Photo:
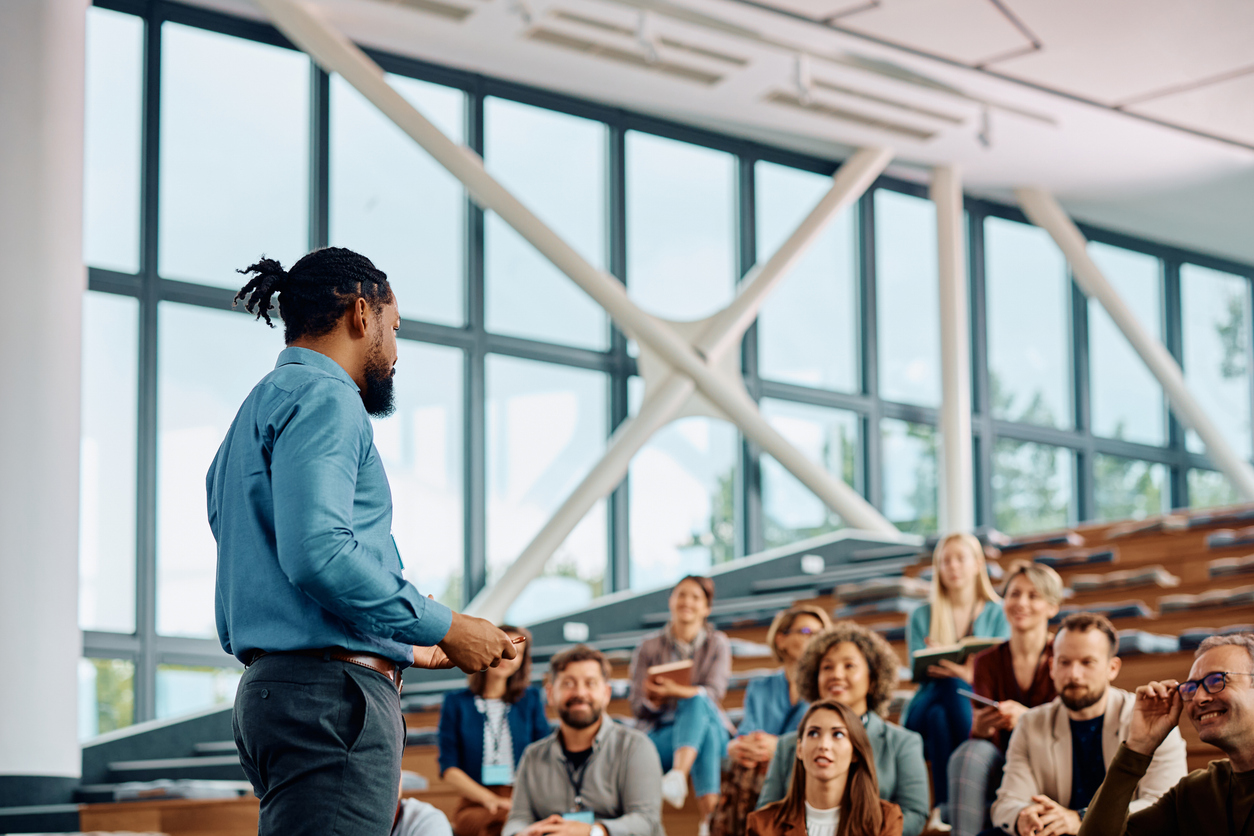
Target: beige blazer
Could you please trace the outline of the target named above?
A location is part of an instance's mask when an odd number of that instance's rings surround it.
[[[1069,802],[1072,790],[1072,750],[1069,717],[1059,697],[1048,703],[1032,708],[1021,717],[1010,739],[1002,782],[991,810],[992,823],[1010,833],[1016,833],[1015,824],[1020,812],[1032,803],[1031,796],[1042,794],[1066,806]],[[1186,746],[1177,728],[1173,730],[1154,755],[1148,770],[1138,785],[1128,812],[1133,812],[1149,806],[1187,774]],[[1135,695],[1112,686],[1108,690],[1102,737],[1103,760],[1108,767],[1120,745],[1128,737]]]

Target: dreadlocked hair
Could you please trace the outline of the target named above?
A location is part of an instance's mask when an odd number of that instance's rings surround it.
[[[348,307],[359,297],[366,299],[377,314],[394,297],[385,273],[380,270],[366,257],[346,248],[328,247],[308,253],[285,271],[278,261],[264,256],[257,262],[236,272],[253,276],[234,297],[233,305],[245,300],[245,310],[274,327],[270,314],[277,308],[272,298],[278,293],[277,311],[284,324],[285,342],[289,344],[304,337],[319,337],[331,332]]]

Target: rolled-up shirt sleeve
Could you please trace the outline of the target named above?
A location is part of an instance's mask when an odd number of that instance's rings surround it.
[[[279,565],[291,583],[326,609],[368,634],[421,646],[432,646],[444,638],[451,624],[451,610],[424,596],[401,576],[385,566],[384,556],[355,537],[353,526],[354,501],[360,465],[371,449],[370,430],[358,397],[336,380],[316,381],[269,427],[274,434],[271,463],[276,543]]]

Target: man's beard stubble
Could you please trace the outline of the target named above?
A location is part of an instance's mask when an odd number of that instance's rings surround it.
[[[369,415],[376,418],[386,418],[395,411],[394,396],[394,369],[387,361],[382,349],[382,340],[378,340],[370,349],[364,370],[365,386],[361,396],[366,410]]]
[[[1087,708],[1098,702],[1105,693],[1105,685],[1099,690],[1090,689],[1086,686],[1079,686],[1074,685],[1065,687],[1059,695],[1065,707],[1073,711],[1079,711]],[[1084,687],[1082,694],[1074,697],[1068,695],[1070,689]]]
[[[558,710],[561,721],[566,725],[575,729],[583,729],[594,725],[601,717],[602,711],[588,703],[581,701],[575,704],[588,706],[589,710],[586,720],[583,716],[576,716],[571,709],[572,705],[570,701]]]

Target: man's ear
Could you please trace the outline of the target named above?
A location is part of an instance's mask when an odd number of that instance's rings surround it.
[[[1122,657],[1116,656],[1111,659],[1109,678],[1112,682],[1118,675],[1121,669],[1122,663]]]
[[[348,325],[350,335],[354,337],[364,337],[369,334],[372,312],[369,304],[365,298],[359,296],[348,310]]]

